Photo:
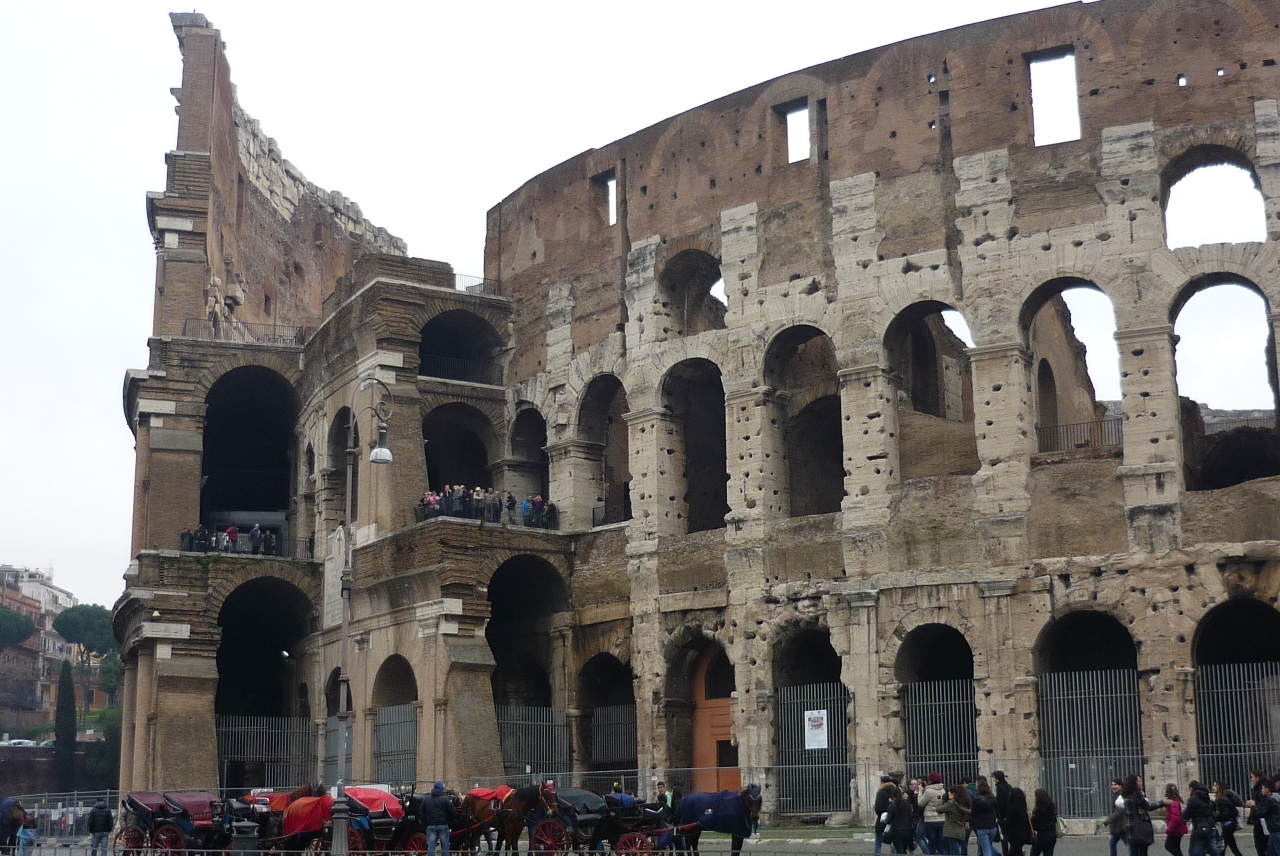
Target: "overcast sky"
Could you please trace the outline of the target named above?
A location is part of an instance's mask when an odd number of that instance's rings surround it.
[[[528,179],[565,159],[725,94],[828,59],[965,23],[1054,4],[1029,0],[870,3],[792,2],[779,6],[658,0],[642,3],[345,3],[218,2],[197,6],[222,32],[241,103],[312,182],[357,201],[368,218],[406,240],[413,255],[450,261],[459,273],[481,274],[486,210]],[[122,413],[123,372],[147,364],[146,338],[151,326],[154,253],[144,217],[144,193],[164,189],[164,156],[175,144],[176,120],[170,88],[181,84],[181,61],[167,15],[174,4],[133,0],[123,3],[7,3],[0,7],[0,216],[7,300],[0,322],[2,486],[0,494],[0,563],[53,568],[56,580],[87,602],[113,603],[129,558],[134,443]]]

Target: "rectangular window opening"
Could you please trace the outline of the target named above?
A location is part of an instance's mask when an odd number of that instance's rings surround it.
[[[618,221],[618,193],[616,173],[613,169],[592,178],[592,189],[598,212],[599,210],[606,225],[611,226],[616,225]]]
[[[801,100],[778,107],[786,131],[787,149],[787,164],[810,160],[811,155],[810,112],[807,100]]]
[[[1034,146],[1042,146],[1081,139],[1081,126],[1074,50],[1068,47],[1026,56],[1030,72]]]

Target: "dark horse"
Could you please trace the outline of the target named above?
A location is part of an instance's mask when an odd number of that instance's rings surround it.
[[[758,821],[762,805],[762,797],[759,785],[751,784],[737,792],[726,790],[718,793],[694,792],[685,795],[680,805],[680,825],[677,830],[684,837],[687,850],[698,852],[698,841],[703,830],[719,832],[731,835],[731,848],[733,856],[739,856],[744,840],[752,835],[753,827]]]
[[[478,788],[468,793],[462,800],[460,811],[465,818],[473,818],[476,825],[476,831],[468,845],[473,850],[482,832],[489,828],[496,828],[499,832],[498,850],[505,848],[515,852],[519,851],[518,843],[531,811],[541,806],[549,816],[558,813],[555,787],[548,783],[515,788],[499,801]]]

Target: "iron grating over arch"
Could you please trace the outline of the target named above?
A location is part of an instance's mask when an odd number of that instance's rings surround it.
[[[841,660],[831,644],[829,630],[809,625],[793,633],[778,647],[774,660],[778,809],[781,814],[805,814],[852,811],[848,738],[850,693],[841,680]]]
[[[967,776],[971,781],[978,774],[977,759],[976,703],[972,651],[962,632],[948,625],[935,623],[918,626],[904,638],[895,661],[895,673],[902,685],[902,711],[904,730],[904,759],[908,776],[924,777],[931,772],[940,772],[945,782],[957,782]]]

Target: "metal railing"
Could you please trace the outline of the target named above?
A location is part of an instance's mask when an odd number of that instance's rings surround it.
[[[469,293],[501,296],[501,282],[471,275],[461,274],[454,274],[455,289]]]
[[[36,822],[37,839],[55,839],[82,838],[89,834],[87,825],[89,813],[98,800],[102,800],[114,812],[118,809],[119,792],[112,790],[23,795],[15,798]]]
[[[1240,428],[1259,428],[1271,430],[1275,428],[1275,416],[1272,414],[1267,416],[1221,419],[1204,422],[1204,434],[1220,433]]]
[[[311,720],[303,717],[278,717],[218,715],[214,718],[220,773],[223,786],[229,786],[239,780],[261,782],[266,786],[290,789],[314,777],[316,766],[316,730]]]
[[[271,345],[302,346],[310,336],[312,328],[299,326],[217,319],[187,319],[183,321],[182,337],[197,339]]]
[[[555,505],[551,502],[545,506],[540,514],[532,512],[526,516],[519,507],[509,513],[504,505],[495,508],[492,504],[477,505],[469,501],[459,507],[454,506],[456,501],[447,504],[442,501],[440,505],[434,507],[426,504],[420,504],[414,507],[414,517],[416,522],[439,518],[482,520],[488,523],[552,530],[559,530],[559,513]]]
[[[595,527],[619,523],[629,520],[631,516],[629,509],[623,504],[605,504],[592,509],[592,526]]]
[[[1036,428],[1039,452],[1054,452],[1093,448],[1118,447],[1123,444],[1123,419],[1110,418],[1102,420],[1065,425]]]
[[[301,539],[283,538],[273,535],[273,539],[266,539],[255,549],[250,541],[248,529],[241,529],[233,546],[225,532],[211,533],[204,539],[199,538],[196,532],[182,533],[178,538],[177,548],[181,552],[208,554],[214,553],[226,555],[247,556],[260,556],[268,558],[285,558],[309,560],[314,559],[314,538]]]
[[[428,377],[472,383],[494,385],[502,385],[502,372],[501,367],[485,361],[467,359],[428,354],[422,355],[418,372],[420,377]]]

